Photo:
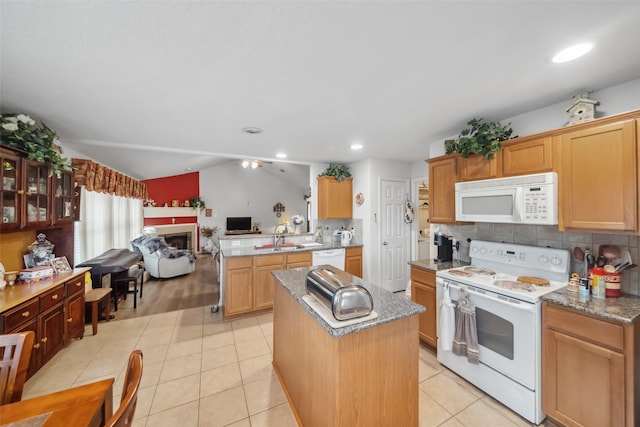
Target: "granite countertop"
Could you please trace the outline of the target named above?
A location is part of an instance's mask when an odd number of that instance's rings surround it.
[[[436,262],[432,259],[426,259],[422,260],[412,261],[408,262],[408,264],[414,267],[435,272],[442,270],[470,265],[470,263],[462,261],[448,262]]]
[[[221,250],[223,257],[235,257],[250,256],[263,255],[284,254],[292,252],[314,251],[346,248],[355,247],[362,247],[364,244],[352,243],[345,246],[338,244],[325,244],[318,246],[303,247],[297,246],[285,246],[281,251],[274,251],[270,249],[257,249],[253,246],[246,246],[223,248]]]
[[[602,299],[600,298],[584,297],[567,293],[565,288],[543,295],[542,300],[553,304],[560,305],[605,319],[621,323],[632,323],[640,318],[640,296],[625,294],[619,297],[615,298],[610,297]]]
[[[314,267],[304,267],[285,270],[278,270],[271,273],[276,279],[291,296],[331,335],[335,337],[344,336],[365,329],[375,327],[379,325],[425,312],[425,308],[413,302],[403,293],[393,293],[372,284],[368,283],[357,277],[329,266],[323,266],[330,268],[337,273],[339,278],[347,283],[351,281],[355,284],[365,287],[370,293],[373,299],[373,308],[378,314],[377,318],[338,328],[333,328],[309,306],[301,298],[307,294],[306,287],[306,275]]]

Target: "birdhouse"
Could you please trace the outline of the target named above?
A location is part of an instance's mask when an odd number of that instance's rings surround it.
[[[573,97],[573,104],[566,110],[569,114],[569,124],[574,124],[589,121],[595,119],[595,108],[599,103],[597,100],[589,99],[590,92],[583,92]]]

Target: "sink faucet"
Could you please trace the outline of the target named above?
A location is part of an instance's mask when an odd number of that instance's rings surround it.
[[[279,242],[282,238],[282,243],[284,243],[284,235],[282,234],[286,233],[287,229],[287,228],[286,224],[278,224],[274,229],[274,243],[273,245],[275,249],[279,246]],[[280,227],[284,227],[284,231],[282,232],[278,231]]]

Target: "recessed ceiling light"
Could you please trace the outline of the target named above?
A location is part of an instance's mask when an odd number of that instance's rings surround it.
[[[281,152],[276,154],[276,157],[282,159],[287,158],[287,154]]]
[[[263,133],[263,130],[261,128],[255,127],[245,127],[244,129],[243,127],[243,132],[250,134],[259,134]]]
[[[363,145],[358,143],[353,143],[355,144],[351,144],[350,148],[352,149],[350,150],[359,150],[363,148]]]
[[[581,43],[583,44],[578,44],[565,49],[559,52],[552,58],[552,62],[557,63],[562,63],[571,61],[580,57],[587,53],[593,48],[593,44],[589,43]]]

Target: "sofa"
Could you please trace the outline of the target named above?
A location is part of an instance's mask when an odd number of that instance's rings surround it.
[[[161,279],[174,277],[191,273],[195,270],[195,258],[191,251],[177,249],[168,245],[163,237],[150,235],[143,235],[130,242],[134,251],[140,253],[143,257],[145,268],[151,277]]]

